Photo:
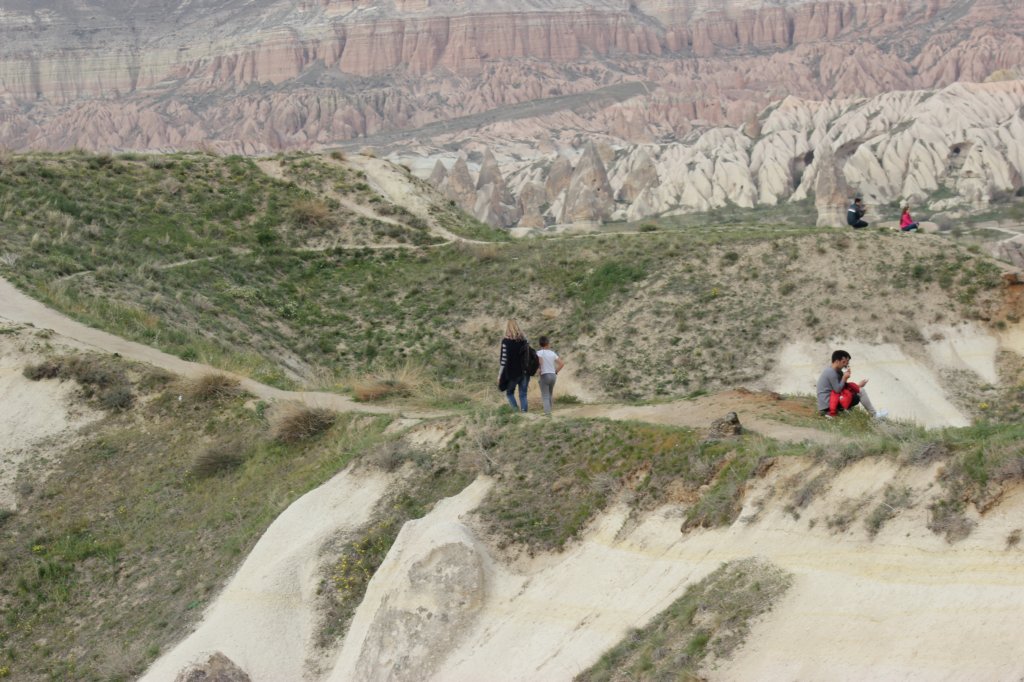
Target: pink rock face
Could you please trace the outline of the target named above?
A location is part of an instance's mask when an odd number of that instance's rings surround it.
[[[561,223],[570,223],[603,222],[610,217],[613,206],[613,194],[604,164],[595,144],[591,143],[586,146],[570,180],[561,217]]]
[[[981,81],[1024,64],[1024,2],[976,0],[965,9],[959,0],[595,0],[582,11],[574,0],[465,2],[341,0],[257,0],[231,12],[207,0],[172,5],[140,0],[129,17],[113,14],[95,0],[85,0],[82,11],[56,10],[42,17],[11,9],[0,14],[0,145],[9,148],[161,149],[200,146],[245,153],[319,147],[487,112],[503,114],[513,105],[589,92],[611,85],[644,81],[645,93],[626,101],[597,98],[584,107],[563,103],[560,127],[607,135],[626,142],[648,142],[682,136],[708,126],[748,124],[767,105],[789,94],[809,99],[872,96],[892,91],[939,88],[958,81]]]

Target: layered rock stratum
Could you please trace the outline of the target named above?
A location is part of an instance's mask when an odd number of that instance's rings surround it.
[[[101,0],[45,5],[18,0],[0,10],[0,140],[8,148],[181,148],[208,144],[227,151],[252,152],[324,145],[552,97],[587,93],[615,83],[649,83],[643,94],[620,103],[602,101],[578,115],[618,137],[637,142],[682,135],[704,125],[744,125],[766,105],[787,95],[810,99],[873,96],[896,90],[932,89],[1016,72],[1024,61],[1024,9],[1014,0],[765,1],[563,0],[407,0],[201,1],[169,4],[144,0],[129,7]]]

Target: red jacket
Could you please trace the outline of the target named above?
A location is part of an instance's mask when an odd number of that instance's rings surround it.
[[[900,227],[904,228],[914,223],[909,211],[904,211],[901,216],[900,223]]]

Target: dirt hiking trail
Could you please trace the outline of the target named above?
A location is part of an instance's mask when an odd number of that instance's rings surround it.
[[[266,385],[250,378],[200,363],[187,361],[159,350],[82,324],[25,295],[5,279],[0,278],[0,318],[51,330],[70,341],[87,349],[116,354],[131,360],[150,364],[187,378],[196,378],[212,372],[225,374],[236,378],[244,389],[258,398],[269,402],[292,401],[342,412],[357,412],[400,415],[420,419],[450,416],[450,412],[360,403],[340,394],[314,391],[289,391]],[[595,404],[556,410],[556,415],[561,416],[631,420],[704,429],[713,421],[732,411],[737,412],[745,429],[779,440],[798,442],[830,443],[836,440],[836,435],[810,428],[789,425],[772,420],[769,415],[780,412],[771,403],[776,402],[784,408],[790,401],[777,401],[768,395],[738,390],[692,400],[681,400],[650,406]]]
[[[155,366],[187,378],[196,378],[212,372],[229,375],[237,379],[241,387],[258,398],[269,401],[295,401],[312,406],[331,409],[336,411],[402,414],[410,417],[431,418],[444,413],[411,410],[395,407],[359,403],[345,396],[327,392],[289,391],[272,387],[249,378],[199,363],[188,361],[158,350],[79,323],[22,293],[5,279],[0,278],[0,317],[18,323],[30,324],[38,328],[49,329],[82,347],[108,353],[115,353],[125,358]]]

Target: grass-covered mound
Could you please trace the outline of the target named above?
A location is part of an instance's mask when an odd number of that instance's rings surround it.
[[[986,258],[934,236],[878,233],[852,234],[794,224],[684,225],[655,231],[506,242],[496,236],[488,243],[438,243],[421,218],[375,194],[362,174],[329,157],[293,155],[259,163],[278,168],[276,180],[250,159],[193,154],[112,157],[68,154],[7,157],[0,165],[3,247],[0,272],[32,295],[83,321],[190,359],[197,359],[280,385],[310,384],[351,391],[356,377],[413,366],[443,384],[446,403],[490,387],[505,317],[519,317],[531,338],[548,333],[582,379],[610,395],[628,399],[678,395],[746,382],[757,364],[789,338],[826,339],[836,332],[835,314],[862,337],[919,345],[925,326],[993,315],[999,294],[999,270]],[[448,229],[486,238],[487,229],[440,200],[431,205],[431,218]]]

